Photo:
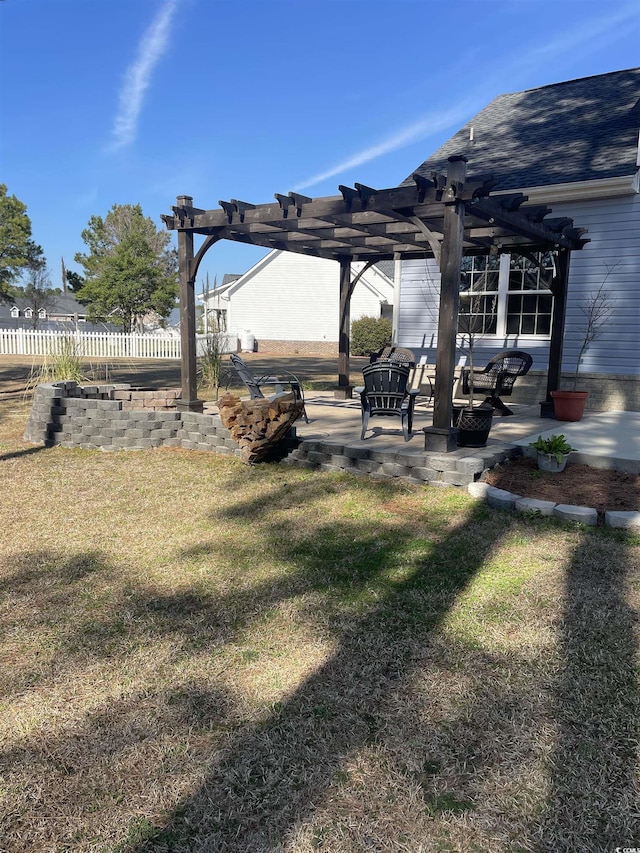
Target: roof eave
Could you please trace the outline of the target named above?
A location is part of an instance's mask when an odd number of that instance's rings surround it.
[[[552,202],[575,201],[604,198],[640,193],[640,169],[633,174],[603,179],[569,182],[543,186],[524,187],[511,190],[509,192],[526,194],[530,203],[541,202]],[[501,194],[498,189],[495,194]]]

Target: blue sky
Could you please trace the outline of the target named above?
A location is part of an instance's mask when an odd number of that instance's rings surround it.
[[[74,270],[73,254],[86,248],[80,236],[92,215],[105,216],[113,204],[137,203],[159,225],[179,194],[193,195],[196,207],[216,208],[219,199],[237,198],[254,203],[270,203],[274,193],[296,190],[312,196],[336,195],[338,184],[362,183],[381,188],[398,184],[444,141],[496,95],[640,65],[640,3],[619,0],[357,0],[1,0],[0,5],[0,181],[28,207],[34,238],[44,249],[54,286],[60,286],[60,257]],[[198,277],[245,272],[265,254],[265,250],[224,242],[209,250]]]

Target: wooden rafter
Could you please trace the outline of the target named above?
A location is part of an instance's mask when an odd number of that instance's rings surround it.
[[[432,256],[439,260],[442,238],[445,206],[454,201],[463,203],[465,211],[464,248],[466,253],[484,253],[494,246],[507,251],[520,246],[530,252],[555,248],[575,249],[583,246],[582,232],[568,219],[549,219],[550,209],[542,205],[526,206],[526,196],[519,193],[487,195],[495,182],[491,177],[450,182],[446,176],[434,174],[430,179],[415,175],[415,184],[379,190],[361,184],[340,187],[341,195],[314,199],[295,193],[275,194],[275,202],[261,205],[235,199],[220,202],[220,209],[206,210],[185,205],[173,207],[173,216],[162,216],[167,228],[275,249],[285,250],[337,260],[348,256],[351,260],[378,261],[401,256],[405,258]]]

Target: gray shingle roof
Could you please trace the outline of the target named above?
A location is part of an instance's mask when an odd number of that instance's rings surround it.
[[[492,174],[500,180],[497,188],[505,190],[633,175],[637,170],[638,137],[640,125],[640,67],[498,96],[414,171],[428,176],[431,171],[446,171],[448,156],[461,153],[468,157],[468,175]],[[472,127],[474,140],[469,140]],[[404,183],[412,183],[410,175]]]
[[[392,260],[387,260],[385,261],[378,261],[375,265],[386,277],[392,281],[394,281],[395,275],[395,262]]]

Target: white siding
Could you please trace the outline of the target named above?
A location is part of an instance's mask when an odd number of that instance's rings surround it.
[[[257,339],[276,340],[338,341],[339,303],[339,266],[337,262],[286,252],[274,252],[267,256],[227,291],[228,300],[227,328],[240,334],[245,330],[252,332]],[[369,270],[356,286],[351,301],[351,320],[357,319],[364,315],[380,316],[382,301],[393,301],[393,285],[375,270]],[[353,264],[353,275],[362,265]]]
[[[590,241],[583,250],[572,252],[565,331],[563,370],[573,371],[579,348],[584,300],[598,288],[610,268],[611,272],[606,285],[614,310],[600,338],[594,342],[583,359],[581,371],[588,373],[640,375],[640,196],[635,195],[610,199],[554,204],[552,217],[572,216],[576,226],[587,228]],[[399,304],[395,305],[398,313],[398,343],[428,357],[430,363],[436,360],[439,272],[433,260],[402,262]],[[503,348],[519,348],[528,351],[534,358],[534,369],[546,369],[548,365],[548,340],[523,336],[503,338],[486,336],[476,344],[474,352],[477,363],[482,363]],[[465,361],[461,350],[460,360]]]

